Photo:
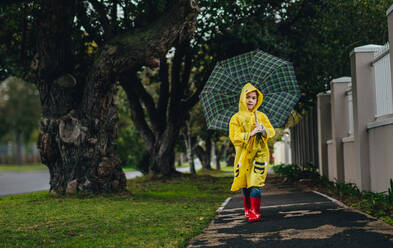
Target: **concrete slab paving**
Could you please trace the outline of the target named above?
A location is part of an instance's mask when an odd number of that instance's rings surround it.
[[[203,233],[190,241],[189,247],[255,247],[278,248],[313,247],[317,248],[328,247],[368,248],[373,247],[384,248],[393,247],[393,226],[373,218],[356,210],[334,202],[327,198],[313,192],[306,192],[294,186],[286,185],[277,182],[269,184],[263,189],[262,204],[262,222],[248,223],[244,216],[242,197],[240,194],[234,196],[217,216]]]

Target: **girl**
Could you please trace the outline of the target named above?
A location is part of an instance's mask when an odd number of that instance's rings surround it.
[[[242,188],[245,213],[245,217],[250,221],[259,221],[261,218],[260,208],[261,196],[261,190],[264,185],[267,173],[267,164],[269,160],[269,150],[267,144],[268,139],[275,135],[275,131],[268,118],[265,114],[257,110],[263,102],[263,96],[261,92],[251,84],[247,83],[242,89],[239,102],[239,111],[232,116],[229,125],[229,136],[231,141],[235,147],[236,153],[234,168],[234,179],[231,190],[235,191]]]

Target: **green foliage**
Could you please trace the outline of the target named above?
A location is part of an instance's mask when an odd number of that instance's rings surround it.
[[[302,94],[297,110],[302,113],[301,109],[308,109],[314,105],[316,93],[329,89],[331,79],[351,74],[348,55],[354,47],[369,44],[384,44],[387,40],[387,23],[385,13],[391,4],[391,2],[382,0],[365,0],[343,1],[339,0],[325,1],[305,1],[297,1],[290,5],[287,10],[288,15],[280,28],[280,32],[289,42],[289,51],[288,56],[294,63],[298,81],[299,81]]]
[[[25,172],[44,171],[48,171],[48,167],[40,163],[37,163],[33,164],[25,165],[7,164],[0,164],[0,172]]]
[[[129,127],[119,129],[117,143],[117,152],[123,162],[123,167],[129,167],[138,168],[140,163],[142,163],[143,157],[145,150],[138,133],[135,128]]]
[[[4,81],[0,87],[0,121],[0,141],[2,137],[8,140],[12,140],[14,132],[17,135],[23,135],[26,143],[36,142],[32,138],[33,134],[37,132],[41,113],[40,99],[39,98],[37,89],[32,84],[15,77],[10,77]]]
[[[144,144],[133,124],[131,120],[129,119],[130,115],[130,110],[124,90],[120,86],[118,89],[118,104],[117,104],[119,116],[118,130],[118,134],[116,150],[122,161],[123,167],[128,167],[135,168],[139,170],[144,173],[147,173],[146,152]]]
[[[293,62],[302,92],[302,97],[297,108],[301,114],[302,109],[312,106],[316,93],[327,90],[331,79],[350,74],[348,54],[354,47],[371,43],[382,44],[387,41],[387,25],[385,12],[391,3],[383,0],[325,1],[303,0],[299,1],[285,0],[270,1],[244,0],[240,1],[226,0],[199,0],[198,3],[202,11],[198,17],[197,29],[193,38],[193,64],[198,72],[202,72],[216,61],[258,48]],[[87,1],[78,1],[76,5],[74,28],[72,36],[76,74],[82,77],[100,49],[105,43],[116,35],[143,27],[154,21],[172,6],[168,0],[152,1],[114,1],[104,0],[101,6],[103,11],[109,18],[107,27],[102,22],[98,9]],[[0,21],[3,25],[0,28],[0,78],[9,75],[19,75],[27,72],[35,50],[36,25],[34,24],[40,12],[39,1],[28,2],[19,1],[0,5]],[[195,76],[196,82],[203,79],[199,76]],[[90,49],[95,42],[96,47]],[[319,63],[314,63],[317,57]],[[105,27],[111,29],[103,31]]]
[[[33,57],[35,48],[35,41],[34,37],[37,31],[36,29],[37,25],[34,25],[35,18],[32,16],[36,16],[39,13],[37,1],[31,1],[28,3],[24,3],[0,4],[0,24],[1,22],[0,31],[0,82],[11,75],[22,76],[29,69],[30,63]]]
[[[356,184],[350,183],[345,184],[343,183],[334,183],[333,186],[333,188],[336,194],[337,194],[341,197],[342,197],[346,195],[350,195],[356,197],[361,197],[361,193],[359,189]]]
[[[274,172],[275,173],[281,175],[285,177],[289,180],[294,181],[301,179],[319,179],[320,177],[318,173],[315,165],[311,164],[305,165],[303,169],[298,166],[299,165],[293,164],[282,164],[278,165],[274,165],[272,168]]]
[[[388,190],[388,196],[387,194],[388,201],[392,206],[393,204],[393,181],[391,178],[390,180],[390,188]]]
[[[393,224],[393,204],[391,200],[392,196],[393,184],[392,179],[390,179],[390,187],[387,192],[378,192],[378,193],[367,191],[360,191],[356,184],[350,183],[345,183],[329,182],[327,178],[322,177],[318,184],[323,189],[328,189],[328,193],[344,202],[346,204],[358,208],[364,212],[371,215],[376,217],[390,224]]]
[[[198,2],[202,8],[195,37],[195,44],[201,48],[200,56],[202,65],[215,60],[219,60],[258,48],[277,56],[285,58],[294,63],[296,74],[302,93],[301,99],[295,109],[300,113],[312,107],[317,93],[328,90],[331,79],[350,74],[350,62],[348,56],[351,50],[355,47],[372,43],[381,44],[387,42],[387,23],[385,13],[391,3],[383,0],[363,0],[347,1],[335,0],[329,1],[313,0],[289,1],[284,0],[274,1],[236,1],[226,0],[220,1],[202,0]]]
[[[282,164],[278,165],[274,165],[272,168],[275,174],[279,174],[285,177],[290,180],[298,180],[300,176],[301,171],[300,167],[294,164],[288,165],[290,164]]]

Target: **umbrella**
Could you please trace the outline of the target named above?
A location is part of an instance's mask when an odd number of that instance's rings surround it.
[[[222,130],[227,131],[229,128],[229,122],[232,115],[238,112],[238,106],[241,90],[244,85],[249,82],[259,89],[263,95],[263,102],[259,109],[267,115],[272,125],[276,128],[283,127],[289,115],[300,96],[300,91],[295,76],[294,70],[291,63],[262,51],[260,49],[246,53],[218,62],[209,78],[200,95],[202,107],[204,111],[204,115],[209,129]]]

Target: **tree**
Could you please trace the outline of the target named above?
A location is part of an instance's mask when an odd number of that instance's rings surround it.
[[[149,167],[149,172],[153,174],[158,174],[169,176],[176,173],[174,168],[175,144],[181,128],[185,123],[187,114],[190,110],[199,100],[199,94],[201,91],[204,83],[210,73],[209,69],[201,71],[201,68],[193,68],[194,57],[193,50],[190,45],[190,41],[187,40],[175,46],[173,57],[170,60],[165,57],[160,61],[160,70],[150,76],[149,83],[158,82],[158,86],[155,91],[149,93],[138,75],[138,71],[133,71],[125,78],[121,80],[121,84],[127,94],[129,100],[131,111],[131,117],[135,125],[143,139],[150,156]],[[134,87],[129,87],[129,81],[133,82]]]
[[[194,154],[198,157],[202,164],[202,168],[208,170],[212,169],[211,165],[212,163],[212,150],[214,146],[216,158],[216,162],[215,160],[217,170],[220,170],[220,163],[222,156],[226,153],[229,148],[230,142],[227,133],[209,130],[207,129],[206,122],[203,115],[201,106],[198,102],[188,114],[189,115],[187,119],[186,124],[182,131],[184,137],[184,141],[186,148],[187,158],[190,163],[190,167],[191,171],[193,170],[192,163],[192,159]]]
[[[0,139],[6,135],[11,136],[16,149],[15,160],[15,164],[22,164],[22,160],[21,153],[22,145],[29,141],[32,134],[38,128],[41,110],[40,106],[38,93],[33,84],[25,82],[19,78],[13,77],[8,77],[0,87],[0,118],[1,122],[0,133]]]
[[[330,89],[330,81],[334,78],[350,75],[350,61],[348,57],[350,52],[354,47],[369,44],[384,44],[387,40],[387,23],[385,14],[390,5],[389,1],[377,0],[369,0],[341,1],[337,0],[329,1],[320,1],[302,0],[289,5],[286,14],[282,16],[283,20],[279,25],[276,33],[284,37],[288,45],[287,57],[294,63],[296,74],[302,92],[302,96],[297,107],[298,112],[303,113],[314,106],[317,93]]]
[[[34,51],[29,79],[35,83],[40,95],[43,114],[38,145],[43,163],[47,165],[51,176],[50,185],[53,192],[72,192],[79,191],[92,193],[120,191],[125,189],[125,176],[121,168],[120,160],[115,150],[118,117],[116,106],[116,83],[141,65],[156,66],[169,48],[174,44],[184,42],[193,32],[198,8],[193,2],[184,0],[160,1],[155,5],[150,1],[126,1],[116,0],[106,1],[92,0],[86,1],[64,0],[60,1],[48,0],[37,1],[22,1],[9,5],[19,10],[23,4],[36,7],[40,11],[32,16],[24,16],[24,20],[31,20],[34,25],[36,49],[30,49]],[[133,84],[131,80],[125,84]]]
[[[119,115],[118,130],[118,135],[116,145],[116,150],[120,157],[122,163],[122,167],[130,167],[135,168],[139,170],[144,173],[148,173],[146,164],[147,151],[144,148],[144,143],[130,118],[130,110],[128,102],[127,97],[123,89],[119,86],[118,94],[117,95],[118,99],[117,106]]]

